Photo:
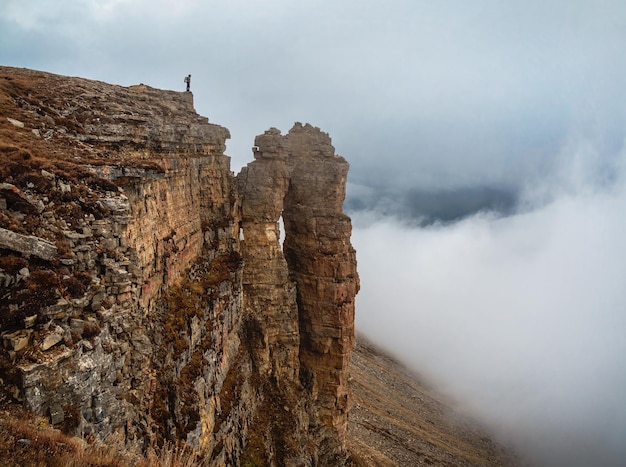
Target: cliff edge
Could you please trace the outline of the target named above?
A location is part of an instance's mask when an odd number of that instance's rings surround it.
[[[254,161],[235,178],[224,153],[228,131],[194,112],[192,94],[157,90],[144,85],[126,87],[20,69],[4,68],[0,70],[0,149],[1,157],[0,214],[2,375],[5,396],[70,433],[114,440],[141,451],[174,439],[191,445],[208,464],[239,464],[243,459],[273,465],[342,465],[347,459],[348,364],[354,341],[354,297],[358,289],[355,253],[350,244],[350,220],[341,212],[348,164],[335,153],[328,136],[312,126],[297,124],[285,137],[273,129],[258,138]],[[279,240],[279,219],[282,213],[286,232],[284,252]]]
[[[252,161],[235,177],[225,152],[229,131],[194,112],[192,93],[159,90],[143,85],[126,87],[30,70],[0,67],[0,411],[0,452],[38,465],[52,455],[63,466],[69,458],[84,459],[85,449],[78,439],[114,447],[125,454],[114,464],[156,465],[164,458],[153,453],[180,445],[192,463],[200,465],[296,466],[375,465],[446,461],[450,465],[502,465],[496,449],[481,436],[472,434],[461,448],[454,445],[460,438],[444,426],[434,435],[407,426],[422,423],[423,407],[387,388],[407,375],[393,374],[378,366],[384,357],[363,344],[355,355],[354,302],[359,286],[349,218],[343,212],[348,162],[336,154],[329,135],[310,125],[297,123],[286,135],[273,128],[256,137]],[[401,438],[408,433],[424,441],[417,444]]]

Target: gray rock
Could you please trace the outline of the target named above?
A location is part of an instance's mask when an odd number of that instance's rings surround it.
[[[30,440],[26,438],[22,438],[17,440],[16,445],[19,447],[25,448],[31,445],[31,440]]]
[[[40,213],[41,211],[36,199],[21,191],[19,188],[12,184],[3,182],[4,183],[0,183],[0,196],[5,200],[4,204],[11,207],[15,211],[21,211],[15,214],[17,218],[23,217],[23,213]]]
[[[30,336],[30,332],[18,331],[10,334],[4,334],[3,338],[5,345],[10,350],[17,352],[23,349],[28,345]]]
[[[97,423],[103,421],[106,416],[103,405],[102,396],[99,394],[93,396],[92,401],[92,408],[94,417],[94,421]]]
[[[47,171],[44,169],[41,170],[41,175],[51,180],[54,180],[56,176],[52,173]]]
[[[136,352],[142,355],[150,355],[152,351],[152,344],[149,338],[144,334],[137,334],[131,337],[131,341],[133,345],[135,352]]]
[[[90,408],[88,408],[83,411],[83,417],[87,422],[91,422],[93,419],[93,410]]]
[[[19,234],[0,227],[0,248],[7,249],[18,252],[27,257],[34,256],[47,261],[51,261],[57,257],[58,253],[56,246],[52,243],[39,237]]]
[[[18,120],[8,117],[6,117],[9,122],[15,126],[19,128],[24,128],[25,124],[22,122]]]
[[[12,282],[13,284],[14,279],[10,274],[0,273],[0,286],[2,286],[6,288],[10,286]]]
[[[127,213],[130,209],[130,205],[126,196],[121,194],[119,197],[102,198],[101,201],[105,206],[115,214]]]
[[[59,189],[62,193],[71,192],[71,186],[68,184],[66,184],[59,180],[57,183]]]
[[[64,413],[63,409],[60,405],[56,404],[51,406],[49,410],[50,412],[50,421],[52,425],[56,425],[62,423],[64,420]]]
[[[26,329],[31,328],[34,326],[38,316],[39,315],[35,314],[24,318],[24,326]]]
[[[49,334],[45,337],[41,347],[43,351],[47,351],[52,347],[56,345],[64,339],[65,331],[60,326],[56,326],[53,332]]]
[[[103,301],[105,297],[105,291],[101,291],[94,295],[94,296],[91,302],[91,307],[92,311],[96,311],[100,310]]]
[[[84,331],[84,327],[85,323],[83,320],[79,319],[71,319],[70,321],[70,325],[71,331],[78,334],[78,335],[82,335]]]

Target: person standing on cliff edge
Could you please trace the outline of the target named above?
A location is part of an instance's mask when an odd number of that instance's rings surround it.
[[[189,92],[190,90],[190,88],[191,74],[190,74],[184,78],[184,82],[186,83],[186,91]]]

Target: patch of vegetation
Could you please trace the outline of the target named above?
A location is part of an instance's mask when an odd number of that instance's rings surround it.
[[[81,440],[66,435],[59,430],[53,428],[44,421],[36,418],[30,414],[22,411],[20,419],[15,416],[3,419],[0,424],[0,465],[12,466],[17,465],[61,467],[69,466],[88,465],[95,467],[105,466],[114,467],[129,465],[122,457],[113,455],[113,453],[89,445]]]
[[[144,456],[131,455],[122,444],[109,445],[93,440],[89,442],[68,435],[61,431],[50,426],[47,421],[21,409],[13,408],[9,411],[4,409],[0,421],[0,466],[69,467],[192,467],[207,464],[192,448],[183,443],[167,443],[156,449],[150,448]],[[71,411],[65,407],[66,417]]]
[[[209,364],[204,355],[211,346],[212,342],[209,336],[205,336],[201,346],[194,352],[188,363],[182,370],[176,386],[181,405],[181,410],[182,420],[177,421],[177,427],[183,440],[188,433],[195,429],[200,419],[198,408],[198,402],[199,400],[195,385],[196,380],[202,376],[203,369]]]
[[[166,344],[172,346],[175,358],[178,358],[187,347],[187,338],[190,322],[193,317],[201,318],[210,301],[215,299],[217,295],[217,288],[221,282],[233,280],[233,274],[241,267],[242,259],[237,251],[219,256],[211,261],[206,270],[200,270],[193,281],[185,277],[178,285],[172,287],[166,298],[168,311],[163,323],[163,336]],[[199,263],[200,267],[205,267],[201,259]]]
[[[157,430],[155,434],[157,444],[162,446],[167,438],[169,433],[168,428],[174,417],[170,407],[173,407],[175,402],[175,392],[172,381],[167,381],[158,377],[155,388],[154,401],[150,409],[150,413],[156,425]],[[134,405],[140,401],[130,400]]]
[[[28,266],[28,261],[22,257],[11,252],[5,251],[0,251],[0,269],[4,270],[8,273],[12,275],[16,275],[21,269]]]
[[[241,368],[244,354],[241,348],[235,360],[231,366],[222,386],[219,397],[220,397],[221,412],[215,422],[214,429],[214,433],[218,432],[221,426],[231,414],[234,405],[240,397],[241,385],[243,382],[241,378],[242,373]]]
[[[29,151],[19,147],[10,144],[0,143],[0,155],[4,156],[8,156],[16,158],[20,158],[23,160],[29,160],[32,156]]]
[[[195,387],[195,381],[201,376],[202,370],[208,363],[204,356],[204,351],[199,348],[193,355],[189,363],[182,370],[178,385],[181,408],[182,419],[178,424],[181,434],[185,435],[196,428],[197,424],[200,420],[198,405],[198,396]]]
[[[191,282],[186,278],[178,285],[173,287],[167,295],[168,311],[167,318],[163,324],[164,336],[167,343],[172,345],[175,358],[178,358],[187,347],[187,338],[189,323],[193,317],[202,317],[204,306],[207,306],[204,289],[200,283],[196,282]]]
[[[64,238],[59,234],[59,238],[56,240],[55,245],[57,248],[57,252],[60,258],[72,258],[74,255],[70,243]]]
[[[14,282],[3,290],[3,296],[0,302],[0,329],[4,330],[23,327],[23,319],[38,313],[45,307],[56,304],[61,297],[69,299],[82,297],[86,292],[91,284],[92,278],[88,272],[77,272],[72,275],[64,268],[31,258],[30,261],[12,252],[1,250],[0,255],[0,269],[12,276],[16,276],[21,269],[28,268],[30,274],[18,283]]]
[[[86,339],[89,339],[96,336],[96,335],[100,334],[101,330],[100,325],[95,321],[89,321],[89,320],[84,322],[84,326],[83,330],[82,337]]]
[[[217,286],[222,282],[227,281],[231,281],[233,273],[240,269],[243,263],[243,259],[239,253],[235,251],[230,252],[217,257],[210,263],[210,269],[203,279],[204,286],[207,288],[212,288]]]
[[[85,165],[74,164],[63,160],[55,160],[33,157],[29,151],[13,146],[8,146],[0,144],[0,154],[1,158],[0,171],[0,179],[10,183],[23,190],[29,190],[46,196],[53,205],[55,214],[73,227],[77,227],[85,214],[91,214],[97,219],[101,219],[109,215],[109,210],[99,202],[100,193],[111,191],[117,192],[118,186],[109,180],[101,178],[90,172]],[[68,186],[69,190],[62,190],[57,187],[58,181]],[[27,211],[24,213],[32,216],[37,213]]]
[[[299,445],[296,436],[297,431],[296,418],[285,408],[292,409],[298,405],[297,397],[301,390],[293,385],[279,386],[274,379],[265,379],[259,387],[259,392],[265,395],[248,432],[248,437],[242,459],[242,465],[259,466],[269,465],[270,455],[267,451],[267,446],[271,446],[273,453],[273,465],[285,465],[288,458],[299,450]]]
[[[33,314],[45,307],[54,304],[58,299],[57,293],[59,292],[60,283],[58,274],[50,269],[40,267],[34,268],[32,264],[30,266],[30,275],[24,281],[25,288],[22,284],[15,285],[9,290],[9,294],[2,301],[0,308],[0,329],[9,329],[15,327],[21,327],[22,321],[25,317]]]
[[[64,415],[64,419],[62,423],[60,428],[62,432],[67,435],[72,436],[75,434],[76,430],[80,423],[81,419],[81,415],[80,410],[77,406],[70,404],[63,406]]]
[[[244,451],[242,454],[241,463],[242,467],[269,467],[269,465],[265,451],[265,447],[261,436],[254,436],[249,438],[248,442]]]
[[[62,292],[66,292],[72,298],[78,298],[83,296],[86,292],[92,282],[92,278],[90,274],[86,272],[76,272],[73,276],[63,279],[61,283],[62,287]]]
[[[195,428],[199,420],[198,407],[198,396],[193,383],[201,376],[204,368],[208,363],[204,354],[213,344],[210,337],[212,326],[211,318],[204,315],[210,310],[211,304],[218,296],[219,285],[225,281],[232,281],[235,273],[242,265],[241,255],[235,252],[222,255],[209,262],[205,258],[201,258],[191,268],[193,280],[186,276],[175,286],[171,288],[164,301],[164,312],[159,324],[162,341],[159,345],[157,359],[163,362],[174,360],[179,361],[189,349],[189,336],[191,332],[191,322],[194,317],[206,322],[201,345],[194,350],[176,382],[171,379],[174,372],[173,368],[161,368],[151,413],[158,426],[160,442],[168,438],[172,424],[176,427],[177,435],[180,439],[185,439],[187,434]],[[174,408],[180,401],[180,420],[176,415]]]

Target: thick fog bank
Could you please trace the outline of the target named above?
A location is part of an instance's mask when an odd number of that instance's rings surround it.
[[[534,465],[559,466],[622,466],[626,457],[626,283],[626,184],[617,176],[605,184],[569,176],[566,183],[533,192],[523,212],[503,218],[480,213],[451,225],[416,228],[400,221],[376,220],[353,213],[355,228],[352,240],[357,248],[362,287],[357,304],[357,328],[398,355],[419,372],[427,374],[466,411],[489,423],[494,432],[505,442],[510,442]]]

